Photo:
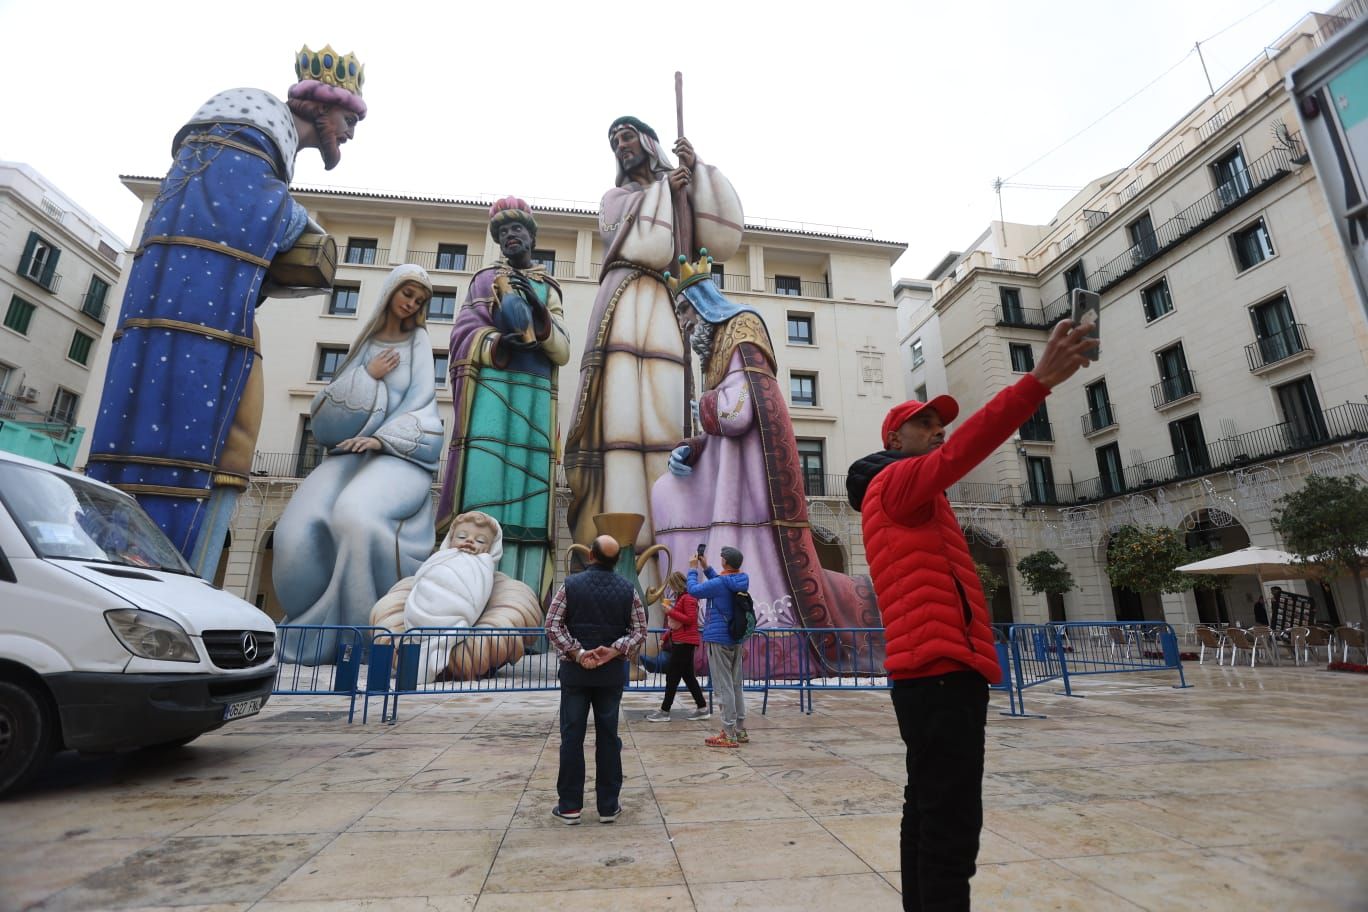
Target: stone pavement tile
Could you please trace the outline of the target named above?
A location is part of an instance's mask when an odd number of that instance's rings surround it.
[[[1188,847],[1179,840],[1138,824],[1132,819],[1121,819],[1115,809],[1125,802],[1099,802],[1086,804],[1056,804],[1003,809],[985,808],[985,825],[994,832],[1044,858],[1051,858]]]
[[[870,873],[869,866],[816,821],[809,819],[764,821],[733,821],[671,825],[670,830],[679,860],[691,886],[703,883],[725,883],[733,881],[784,880],[798,875],[809,876]]]
[[[754,782],[748,784],[661,786],[653,787],[654,797],[665,820],[668,824],[806,817],[807,813],[780,790],[771,785]]]
[[[478,829],[507,829],[523,793],[522,787],[512,789],[431,794],[399,791],[385,797],[351,825],[352,832]]]
[[[975,908],[995,910],[1027,910],[1034,912],[1144,912],[1145,907],[1139,906],[1070,872],[1051,861],[1022,861],[999,864],[980,864],[971,883],[971,900]]]
[[[662,824],[637,825],[627,824],[625,818],[606,826],[598,824],[590,815],[581,825],[573,827],[510,829],[505,836],[481,895],[537,892],[552,884],[564,890],[654,887],[684,884],[684,877],[669,835]]]
[[[803,877],[797,877],[780,881],[771,880],[691,884],[696,909],[700,912],[750,912],[761,908],[769,912],[811,912],[816,909],[856,908],[864,912],[896,912],[901,909],[901,895],[878,875],[870,873]]]
[[[143,849],[85,877],[45,901],[44,910],[120,910],[162,905],[246,902],[259,899],[286,876],[317,853],[333,836],[309,834],[281,836],[213,837],[173,837]]]
[[[901,813],[819,817],[816,821],[873,870],[877,872],[898,871],[901,865],[900,850],[900,835]],[[979,855],[982,861],[982,848]]]
[[[807,780],[792,784],[783,780],[775,783],[796,804],[814,817],[850,814],[874,814],[900,812],[902,807],[904,784],[865,773],[862,777],[853,776],[828,780]]]
[[[1299,912],[1344,912],[1345,907],[1329,897],[1279,875],[1208,850],[1154,852],[1061,859],[1056,863],[1081,877],[1153,912],[1184,912],[1188,910],[1243,909],[1295,909]]]
[[[681,884],[670,886],[651,886],[610,889],[586,889],[570,891],[502,893],[485,892],[479,899],[475,912],[524,912],[547,909],[614,910],[636,909],[645,912],[693,912],[695,907],[687,887]],[[262,912],[277,912],[277,910],[262,910]]]
[[[458,831],[350,832],[340,835],[266,895],[269,900],[346,900],[366,898],[381,899],[391,896],[413,896],[478,894],[491,867],[503,833],[496,830],[462,830]]]
[[[1237,796],[1221,794],[1199,798],[1158,797],[1119,810],[1118,814],[1128,820],[1143,819],[1143,825],[1203,847],[1239,845],[1285,837],[1307,838],[1337,836],[1368,837],[1368,823],[1362,810],[1368,804],[1362,795],[1348,797],[1330,789],[1282,789],[1274,791],[1253,790]]]
[[[106,840],[73,840],[54,843],[10,844],[0,850],[0,912],[19,912],[91,874],[155,844],[155,839],[124,839]],[[8,817],[11,802],[6,802],[5,809]]]
[[[990,743],[985,754],[985,773],[1074,768],[1079,766],[1077,760],[1060,756],[1049,750],[1012,746],[998,746]]]
[[[769,762],[759,765],[750,762],[748,747],[742,747],[740,756],[756,769],[767,781],[785,788],[801,788],[804,784],[828,782],[846,779],[860,779],[881,778],[871,774],[869,770],[853,761],[829,755],[802,757],[789,760]],[[898,764],[901,777],[905,780],[906,772],[905,761]]]
[[[243,800],[237,796],[212,794],[169,797],[152,796],[144,797],[123,793],[110,794],[96,791],[77,801],[57,797],[28,798],[22,793],[6,801],[0,814],[0,846],[12,844],[47,843],[60,841],[132,838],[160,838],[175,834]]]
[[[1357,841],[1324,840],[1237,846],[1217,850],[1217,854],[1227,855],[1257,869],[1305,886],[1314,893],[1323,893],[1346,909],[1360,909],[1368,903],[1368,872],[1364,865],[1364,858],[1368,856],[1368,832],[1363,832]]]
[[[251,906],[249,912],[468,912],[475,909],[478,897],[472,894],[452,895],[444,894],[428,896],[389,896],[382,898],[372,898],[337,900],[272,901],[264,900]]]
[[[696,762],[676,764],[662,764],[651,769],[648,777],[651,785],[656,787],[672,785],[741,784],[764,780],[759,769],[748,766],[740,757],[738,749],[713,748],[700,744]]]
[[[566,827],[564,823],[551,815],[551,811],[558,801],[555,789],[529,789],[522,794],[510,826],[514,828],[556,829]],[[650,790],[644,787],[624,787],[619,794],[620,805],[623,810],[622,815],[613,826],[661,825],[662,821],[660,810]],[[595,799],[591,783],[586,783],[584,816],[582,825],[597,824]]]
[[[430,764],[442,751],[436,747],[397,748],[392,749],[367,744],[344,752],[275,787],[272,792],[308,791],[313,792],[350,792],[373,791],[389,792],[399,787]]]
[[[267,799],[253,797],[244,799],[181,831],[181,836],[266,835],[309,833],[337,833],[345,830],[380,801],[383,795],[373,792],[330,792],[325,795],[309,792],[274,793]]]
[[[1038,854],[985,827],[980,833],[980,848],[977,860],[978,864],[994,864],[1019,861],[1034,860],[1040,857]]]

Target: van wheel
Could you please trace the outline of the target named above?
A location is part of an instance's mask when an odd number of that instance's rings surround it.
[[[22,684],[0,679],[0,795],[19,787],[44,765],[55,749],[55,722],[43,696]]]

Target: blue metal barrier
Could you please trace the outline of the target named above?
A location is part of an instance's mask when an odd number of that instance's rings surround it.
[[[313,625],[279,625],[278,642],[292,644],[292,653],[306,662],[279,665],[274,693],[282,695],[343,695],[350,698],[348,721],[353,720],[357,696],[361,696],[364,723],[372,696],[382,699],[381,721],[396,722],[401,695],[552,691],[558,689],[559,656],[547,647],[542,628],[422,628],[395,633],[384,628]],[[1008,692],[1010,716],[1025,717],[1024,691],[1059,679],[1066,694],[1072,696],[1071,677],[1139,671],[1178,670],[1181,687],[1186,687],[1174,628],[1164,623],[1070,622],[1066,623],[994,625],[994,639],[1004,678],[991,688]],[[762,694],[761,713],[767,712],[770,691],[791,690],[798,694],[800,710],[812,714],[815,691],[884,690],[889,686],[883,665],[884,631],[880,628],[759,628],[743,647],[744,690]],[[632,681],[629,666],[624,665],[626,691],[655,694],[664,691],[665,674],[652,671]],[[701,685],[711,693],[711,677],[706,675],[706,643],[698,663]],[[648,632],[658,642],[663,628]]]

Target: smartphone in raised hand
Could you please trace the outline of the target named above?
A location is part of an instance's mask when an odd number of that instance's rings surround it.
[[[1071,302],[1072,306],[1071,319],[1075,326],[1091,326],[1089,336],[1094,339],[1100,339],[1100,295],[1096,292],[1076,287],[1072,292]],[[1091,360],[1096,361],[1100,354],[1100,345],[1089,354]]]

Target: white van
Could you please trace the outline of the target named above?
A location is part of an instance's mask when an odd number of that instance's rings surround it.
[[[22,783],[62,747],[92,752],[181,745],[227,722],[258,713],[271,694],[276,667],[274,623],[263,611],[195,576],[176,549],[132,497],[112,487],[50,465],[0,452],[0,794]]]

